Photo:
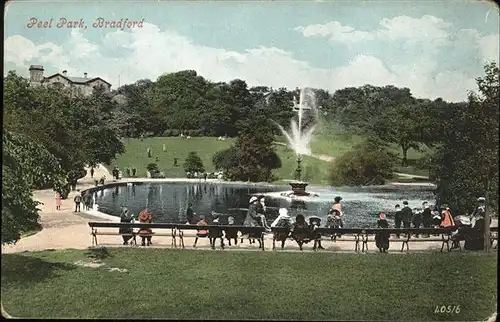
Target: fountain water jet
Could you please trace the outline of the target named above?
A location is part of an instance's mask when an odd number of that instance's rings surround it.
[[[311,151],[309,146],[315,130],[318,118],[318,110],[315,104],[315,96],[312,89],[305,88],[300,91],[299,102],[294,97],[294,110],[297,111],[297,118],[291,118],[290,134],[282,126],[276,123],[282,133],[286,137],[289,146],[297,155],[297,181],[290,183],[292,190],[291,192],[285,192],[280,195],[287,197],[319,196],[316,194],[312,194],[305,191],[305,189],[308,183],[301,181],[301,174],[302,170],[301,165],[302,159],[302,155],[311,155]],[[303,126],[304,116],[304,111],[308,111],[313,118],[309,123]]]

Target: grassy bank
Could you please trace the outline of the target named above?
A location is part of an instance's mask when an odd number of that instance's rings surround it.
[[[88,251],[73,250],[2,255],[1,297],[4,308],[9,314],[19,317],[76,318],[122,318],[137,319],[160,318],[191,319],[216,319],[353,320],[482,320],[495,310],[497,287],[497,254],[465,253],[367,254],[295,253],[190,251],[155,249],[129,249],[123,248],[100,252],[106,265],[100,268],[81,267],[72,264],[88,257]],[[436,305],[461,305],[459,314],[434,313]],[[128,272],[109,271],[110,266],[128,270]]]

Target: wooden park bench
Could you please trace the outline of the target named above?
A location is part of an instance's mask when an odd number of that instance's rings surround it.
[[[452,238],[453,242],[452,249],[458,248],[461,252],[462,251],[464,250],[459,242],[464,241],[469,241],[473,239],[481,239],[483,238],[478,238],[478,236],[483,237],[485,231],[481,232],[478,228],[467,227],[463,227],[465,228],[461,228],[461,230],[464,234],[463,238],[460,239]],[[498,245],[498,227],[490,227],[490,244],[493,249],[497,249]],[[496,244],[493,248],[493,245],[496,240]],[[473,236],[475,237],[470,237]]]
[[[172,246],[177,248],[177,244],[176,240],[177,236],[177,224],[159,223],[126,223],[104,222],[89,222],[88,224],[91,229],[92,242],[92,246],[98,246],[98,240],[97,236],[102,235],[132,236],[132,241],[134,245],[137,245],[136,237],[163,236],[172,237]],[[153,234],[145,234],[136,232],[120,234],[118,229],[124,227],[142,229],[149,229],[153,230]],[[117,230],[116,232],[100,231],[96,228],[116,228]],[[160,229],[170,229],[170,233],[159,233],[154,231]]]
[[[258,226],[253,227],[230,225],[201,225],[203,226],[184,224],[176,225],[181,246],[185,249],[184,240],[184,230],[208,230],[210,234],[206,237],[211,239],[211,231],[218,230],[224,232],[228,229],[240,231],[243,234],[254,233],[258,234],[260,241],[262,245],[262,250],[264,250],[264,236],[265,228]],[[220,237],[221,241],[221,248],[224,249],[223,237]]]
[[[404,249],[406,245],[407,252],[409,249],[409,242],[427,242],[438,241],[442,242],[441,253],[444,249],[445,245],[450,252],[450,245],[452,229],[444,228],[336,228],[318,227],[313,231],[308,228],[295,229],[295,232],[300,233],[308,232],[316,235],[320,235],[322,240],[330,240],[332,239],[323,237],[338,234],[354,236],[355,248],[356,252],[361,250],[363,252],[368,249],[368,241],[370,240],[370,236],[382,231],[387,232],[390,234],[399,234],[405,236],[401,239],[390,239],[390,241],[402,241],[401,253]],[[415,238],[413,234],[440,234],[442,238]],[[289,239],[293,239],[291,236],[292,229],[281,227],[272,227],[273,234],[274,233],[290,231]],[[275,248],[276,234],[273,235],[273,251]]]

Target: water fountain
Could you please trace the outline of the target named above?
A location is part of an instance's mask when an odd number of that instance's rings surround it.
[[[295,197],[317,197],[317,194],[306,192],[307,182],[302,181],[301,173],[302,169],[301,164],[303,155],[311,155],[311,151],[309,146],[314,132],[315,130],[318,117],[318,111],[315,105],[315,97],[312,89],[305,88],[300,91],[299,101],[294,96],[294,109],[297,113],[297,118],[291,118],[290,134],[280,125],[276,123],[287,140],[289,146],[296,153],[297,157],[296,181],[291,182],[292,191],[281,193],[281,196],[297,199]],[[307,111],[313,118],[310,123],[303,127],[304,113]]]

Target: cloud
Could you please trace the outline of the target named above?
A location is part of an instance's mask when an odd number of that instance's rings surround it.
[[[154,80],[163,73],[190,69],[213,81],[228,81],[238,78],[245,80],[250,86],[262,85],[293,88],[310,86],[334,91],[349,86],[359,86],[370,84],[377,86],[392,85],[410,88],[416,97],[435,98],[440,97],[453,101],[466,99],[467,90],[475,88],[474,78],[480,74],[481,70],[475,75],[451,68],[446,71],[436,71],[437,64],[432,55],[423,55],[409,63],[393,61],[375,53],[354,54],[346,65],[334,68],[317,68],[307,61],[299,60],[292,52],[274,47],[260,47],[237,51],[201,45],[172,30],[160,30],[157,26],[145,23],[143,28],[137,28],[130,31],[113,31],[106,34],[97,42],[90,41],[80,30],[72,30],[68,41],[62,44],[34,42],[19,35],[9,36],[4,43],[4,64],[14,65],[19,74],[27,76],[30,64],[43,64],[48,74],[67,69],[69,76],[82,76],[85,71],[90,77],[99,76],[113,84],[113,88],[145,78]],[[433,32],[435,39],[447,39],[444,32],[438,33],[437,29],[444,30],[449,26],[440,19],[429,17],[423,19],[433,26],[426,28],[399,29],[405,18],[383,20],[384,37],[396,39],[404,38],[410,31],[419,34],[422,41],[427,33]],[[317,33],[345,41],[354,39],[366,41],[381,36],[377,33],[360,31],[348,26],[342,27],[339,23],[332,23],[325,27],[302,27],[302,32],[311,35]],[[475,33],[472,37],[479,47],[481,55],[491,57],[498,53],[498,41],[496,47],[489,42],[495,38],[487,38]]]

